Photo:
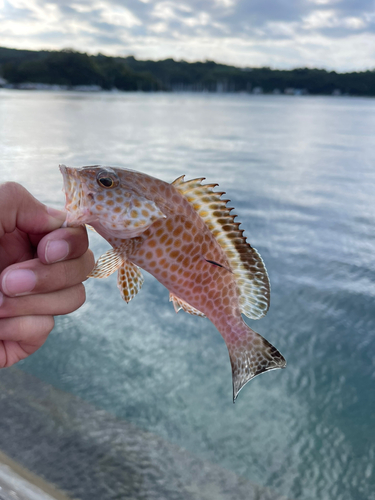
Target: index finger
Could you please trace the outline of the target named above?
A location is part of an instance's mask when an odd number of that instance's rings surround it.
[[[0,238],[6,233],[12,233],[16,228],[28,234],[33,234],[37,235],[49,232],[60,227],[65,219],[64,212],[49,208],[40,202],[29,193],[24,187],[17,183],[13,182],[8,182],[0,185]]]

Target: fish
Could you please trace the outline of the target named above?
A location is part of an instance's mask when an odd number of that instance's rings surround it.
[[[264,372],[286,366],[286,361],[280,352],[258,333],[251,329],[243,319],[242,314],[254,320],[262,318],[268,312],[270,301],[270,285],[267,271],[259,252],[249,244],[226,199],[222,198],[225,193],[216,190],[217,184],[204,184],[205,177],[188,180],[182,175],[170,183],[135,170],[98,165],[76,168],[60,165],[65,191],[67,217],[65,223],[66,227],[86,225],[92,228],[109,242],[112,248],[99,257],[89,277],[105,278],[118,270],[117,285],[123,298],[127,303],[134,298],[141,288],[144,280],[140,269],[150,272],[169,292],[169,298],[177,312],[181,310],[193,315],[208,318],[222,335],[228,350],[232,371],[233,403],[237,398],[240,390],[254,377]]]

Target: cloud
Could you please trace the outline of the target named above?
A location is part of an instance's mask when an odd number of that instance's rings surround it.
[[[345,71],[375,67],[375,17],[374,0],[108,0],[0,0],[0,45],[12,47],[35,49],[45,48],[58,49],[69,47],[92,53],[99,52],[123,55],[133,54],[137,57],[158,59],[172,57],[177,59],[196,60],[214,59],[221,62],[243,66],[267,65],[274,67],[316,66]]]

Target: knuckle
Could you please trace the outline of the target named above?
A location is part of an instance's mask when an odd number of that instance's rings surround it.
[[[47,337],[49,334],[53,329],[55,325],[54,317],[52,316],[45,316],[44,319],[44,326],[45,336]]]
[[[55,324],[53,316],[39,316],[38,319],[37,331],[35,333],[36,340],[36,344],[40,346],[44,343],[50,333],[53,329]]]
[[[95,258],[93,253],[89,248],[86,252],[86,258],[87,266],[88,272],[87,270],[86,279],[88,275],[91,271],[92,271],[95,265]]]
[[[77,301],[78,305],[77,308],[82,306],[85,303],[86,299],[86,291],[84,286],[81,282],[81,284],[77,285]]]
[[[71,286],[71,281],[73,281],[75,277],[76,273],[76,271],[71,264],[72,261],[61,261],[59,267],[60,270],[59,275],[59,287],[60,289],[64,289],[70,286]]]
[[[26,316],[22,317],[18,323],[18,335],[20,340],[24,343],[32,345],[41,345],[45,340],[54,327],[54,320],[53,316],[44,316]]]

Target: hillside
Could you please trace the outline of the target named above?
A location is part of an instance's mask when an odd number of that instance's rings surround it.
[[[0,74],[11,86],[16,87],[26,83],[39,83],[49,85],[59,85],[68,88],[79,86],[94,86],[108,90],[115,88],[124,91],[186,91],[280,93],[301,93],[329,95],[334,93],[361,96],[375,96],[375,71],[344,73],[331,72],[321,69],[298,68],[291,70],[280,70],[267,68],[242,68],[221,64],[211,61],[191,63],[169,59],[158,61],[138,60],[133,57],[111,57],[100,54],[94,56],[70,50],[54,51],[37,51],[19,50],[0,47]]]

